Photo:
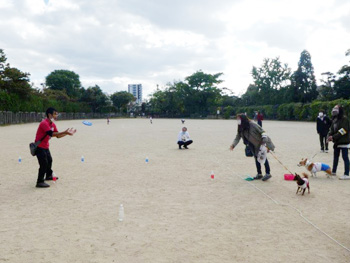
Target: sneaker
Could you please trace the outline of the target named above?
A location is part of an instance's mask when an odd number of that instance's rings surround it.
[[[339,176],[339,180],[349,180],[350,178],[350,176],[348,175],[344,175],[340,177]]]
[[[182,149],[181,146],[182,145],[179,145],[179,149]]]
[[[332,172],[331,174],[332,176],[336,176],[336,172]]]
[[[266,174],[262,179],[262,181],[266,181],[272,177],[270,174]]]
[[[324,151],[325,150],[320,150],[320,153],[323,153]]]
[[[328,153],[329,152],[327,148],[325,151],[325,153]]]
[[[37,183],[36,186],[38,188],[45,188],[50,187],[50,185],[45,183],[46,182],[40,182],[42,183]]]
[[[262,174],[257,174],[254,178],[254,180],[258,180],[263,178]]]
[[[188,149],[187,145],[184,145],[184,148],[187,149]]]

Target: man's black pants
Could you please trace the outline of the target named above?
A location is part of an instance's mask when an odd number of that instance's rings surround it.
[[[327,135],[323,136],[324,135],[319,134],[319,136],[321,148],[322,152],[323,150],[327,150],[328,152],[328,148]],[[324,147],[325,145],[325,149]]]
[[[38,175],[37,183],[41,183],[44,182],[45,176],[46,173],[46,178],[48,178],[52,177],[52,174],[53,172],[51,168],[52,168],[52,158],[49,149],[45,149],[41,148],[38,147],[36,153],[37,158],[40,166],[39,170]]]
[[[178,141],[179,148],[181,148],[182,145],[186,147],[194,142],[191,140],[189,140],[185,142],[183,141]]]

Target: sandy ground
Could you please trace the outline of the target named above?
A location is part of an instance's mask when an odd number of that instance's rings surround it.
[[[93,127],[84,126],[80,120],[56,122],[59,130],[71,127],[79,129],[74,136],[51,140],[51,152],[54,159],[53,170],[60,179],[48,189],[35,188],[38,166],[37,159],[29,154],[28,145],[34,138],[38,123],[0,127],[0,262],[70,262],[221,262],[350,262],[350,181],[341,181],[336,178],[328,178],[322,173],[318,173],[317,178],[310,178],[311,194],[296,195],[296,182],[283,181],[283,175],[288,172],[269,154],[269,158],[273,177],[267,182],[258,181],[248,182],[242,179],[249,175],[254,176],[256,172],[253,159],[245,157],[242,141],[232,153],[228,149],[236,133],[236,121],[220,120],[187,120],[186,125],[194,143],[186,150],[179,150],[176,144],[177,135],[182,126],[179,119],[154,119],[152,126],[147,119],[121,119],[112,121],[108,126],[105,120],[93,120]],[[320,150],[314,123],[265,121],[262,125],[276,145],[275,156],[293,172],[305,172],[304,168],[295,166],[302,157],[311,157]],[[328,154],[319,152],[313,160],[332,164],[332,151]],[[125,208],[124,222],[118,222],[118,208],[121,203]],[[338,176],[343,174],[343,163],[341,159],[338,169]],[[299,210],[313,225],[307,222],[295,208]],[[215,180],[209,178],[213,169]],[[83,164],[80,159],[82,155],[86,158]],[[17,162],[20,155],[23,163]],[[150,163],[144,162],[147,156]]]

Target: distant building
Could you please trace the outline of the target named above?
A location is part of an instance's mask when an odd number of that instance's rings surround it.
[[[132,94],[136,98],[136,102],[137,104],[141,104],[142,102],[142,84],[128,84],[128,92]]]

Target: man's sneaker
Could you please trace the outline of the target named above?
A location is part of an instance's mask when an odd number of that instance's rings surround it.
[[[182,149],[181,146],[182,145],[179,145],[179,149]]]
[[[257,174],[254,178],[254,180],[258,180],[263,178],[262,174]]]
[[[325,151],[321,149],[320,152],[321,153],[323,153]]]
[[[270,174],[266,174],[262,179],[262,181],[266,181],[272,177]]]
[[[45,183],[46,182],[39,182],[41,183],[37,183],[36,186],[38,188],[45,188],[50,187],[50,185]]]
[[[339,180],[349,180],[350,178],[350,176],[348,175],[344,175],[340,177],[339,176]]]
[[[187,145],[184,145],[184,148],[187,149],[188,149]]]
[[[332,172],[331,174],[332,176],[336,176],[336,172]]]
[[[329,152],[327,148],[325,151],[325,153],[328,153]]]

